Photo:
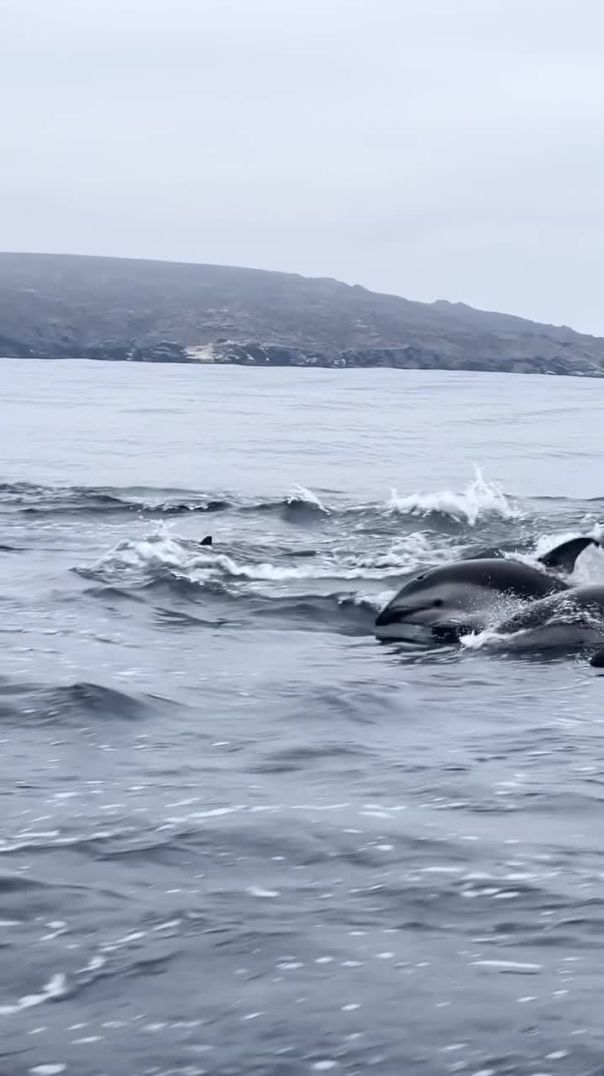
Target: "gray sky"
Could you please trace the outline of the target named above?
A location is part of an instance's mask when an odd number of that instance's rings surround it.
[[[328,276],[417,299],[448,298],[604,334],[604,3],[600,0],[0,0],[0,247],[4,249],[106,254],[234,264]]]

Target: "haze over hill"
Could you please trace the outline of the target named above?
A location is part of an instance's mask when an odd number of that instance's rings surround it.
[[[512,315],[486,312],[442,300],[429,304],[377,293],[326,278],[307,278],[292,274],[221,266],[67,255],[0,253],[0,354],[16,357],[60,358],[79,357],[114,360],[236,362],[257,365],[388,366],[406,368],[445,368],[604,376],[604,339],[577,333],[570,328],[535,323]]]

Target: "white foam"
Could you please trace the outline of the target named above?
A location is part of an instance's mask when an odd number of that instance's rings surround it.
[[[66,1071],[67,1067],[65,1064],[58,1063],[54,1064],[50,1063],[37,1065],[29,1069],[29,1073],[33,1076],[57,1076]]]
[[[93,971],[100,970],[107,962],[105,957],[99,954],[93,956],[87,965],[79,969],[77,969],[76,974],[82,974]]]
[[[165,527],[161,527],[157,532],[135,541],[123,540],[95,562],[88,570],[94,572],[110,569],[115,572],[123,572],[135,569],[149,569],[167,567],[176,569],[185,567],[191,558],[191,552],[177,539],[166,534]]]
[[[383,545],[372,553],[327,553],[303,564],[242,561],[213,547],[203,547],[174,533],[173,526],[163,523],[152,532],[139,539],[121,541],[87,569],[88,572],[130,577],[139,573],[144,577],[165,572],[200,584],[229,581],[283,583],[319,579],[386,579],[415,569],[425,562],[447,562],[452,556],[448,546],[434,551],[432,535],[422,531],[394,538],[386,549]],[[474,526],[481,517],[492,515],[511,520],[519,514],[498,487],[486,481],[478,470],[475,478],[463,492],[444,491],[400,497],[394,490],[386,511],[423,516],[437,512]],[[313,492],[297,486],[290,496],[289,503],[303,501],[329,513]]]
[[[250,886],[247,890],[248,894],[257,898],[276,898],[280,896],[280,892],[261,888],[258,886]]]
[[[474,480],[468,484],[463,491],[444,490],[433,493],[417,493],[402,497],[393,489],[387,507],[389,511],[407,515],[424,517],[434,513],[447,516],[459,522],[465,522],[474,527],[480,518],[497,517],[508,520],[519,518],[521,514],[517,506],[513,505],[498,486],[485,480],[480,469],[476,467]]]
[[[402,570],[410,570],[418,565],[419,559],[429,551],[428,541],[411,535],[405,544],[395,543],[389,552],[370,557],[348,557],[327,556],[302,565],[282,565],[265,561],[244,563],[225,553],[219,553],[208,547],[198,548],[173,536],[151,535],[138,540],[121,542],[86,570],[93,573],[99,572],[120,575],[135,575],[139,572],[145,576],[166,572],[202,585],[226,580],[281,583],[312,580],[345,579],[381,579],[399,575]]]
[[[395,574],[413,569],[428,559],[431,563],[449,561],[451,554],[448,549],[434,549],[430,533],[423,531],[416,531],[409,534],[395,538],[385,550],[380,543],[376,552],[345,556],[339,562],[345,570],[346,567],[368,570],[385,574]]]
[[[474,650],[479,649],[491,643],[495,643],[498,641],[504,640],[509,637],[499,634],[493,629],[488,628],[483,631],[460,636],[460,642],[463,647]]]
[[[310,490],[299,484],[295,484],[287,498],[287,503],[290,505],[297,503],[304,503],[317,509],[328,515],[330,510],[325,507],[317,496]]]
[[[26,995],[22,997],[14,1004],[0,1006],[0,1016],[13,1015],[19,1011],[37,1006],[51,999],[63,997],[67,992],[66,976],[62,973],[56,975],[44,986],[39,994]]]

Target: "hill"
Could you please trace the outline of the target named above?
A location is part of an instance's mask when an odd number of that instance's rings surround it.
[[[80,357],[129,361],[232,362],[260,365],[386,366],[409,368],[449,368],[604,376],[604,340],[561,327],[536,323],[514,316],[476,310],[459,302],[420,303],[327,279],[250,269],[156,261],[63,255],[0,253],[0,355],[45,358]]]

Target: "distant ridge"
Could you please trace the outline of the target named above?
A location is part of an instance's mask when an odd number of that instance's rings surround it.
[[[309,278],[295,274],[224,266],[73,255],[0,253],[0,355],[16,357],[59,358],[80,357],[106,360],[244,363],[248,365],[299,365],[459,369],[604,376],[604,340],[561,326],[540,324],[512,315],[481,311],[457,302],[421,303],[324,278]]]

